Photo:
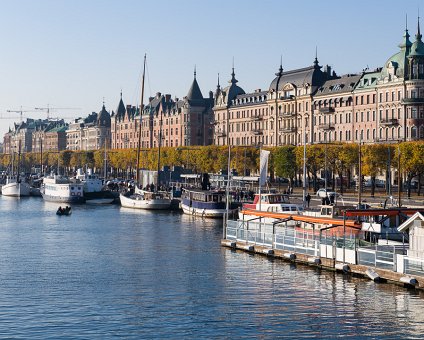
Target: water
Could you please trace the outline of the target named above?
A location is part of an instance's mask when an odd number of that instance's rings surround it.
[[[412,291],[390,284],[376,284],[365,279],[345,276],[298,265],[294,266],[284,262],[221,247],[222,228],[220,222],[195,220],[182,214],[127,210],[118,206],[75,206],[72,216],[55,216],[58,204],[46,203],[38,198],[20,199],[0,197],[0,338],[42,338],[105,339],[119,336],[127,339],[156,338],[208,339],[215,338],[329,338],[339,336],[357,338],[424,338],[424,293]]]

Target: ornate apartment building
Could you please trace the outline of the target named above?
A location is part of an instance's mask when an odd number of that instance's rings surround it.
[[[66,149],[75,151],[88,150],[97,150],[105,147],[109,147],[111,142],[111,116],[106,110],[103,104],[102,109],[99,113],[94,112],[85,118],[79,118],[70,123],[67,131],[66,132]]]
[[[40,119],[36,120],[28,118],[25,122],[15,123],[13,129],[11,129],[4,135],[3,144],[3,152],[6,153],[18,152],[20,147],[22,152],[39,152],[41,147],[45,151],[49,150],[56,151],[65,149],[66,141],[65,133],[67,126],[63,120],[42,120]]]
[[[196,79],[196,73],[195,71],[193,81],[187,95],[181,101],[178,98],[172,99],[170,94],[163,95],[158,92],[155,97],[150,97],[148,104],[143,107],[141,119],[142,123],[141,130],[141,148],[153,148],[158,146],[160,136],[162,136],[162,146],[179,147],[198,145],[210,145],[213,141],[213,131],[211,123],[213,118],[213,94],[209,92],[209,98],[204,98]],[[111,121],[112,139],[112,148],[118,149],[127,148],[137,148],[139,135],[140,114],[139,109],[130,105],[125,106],[123,102],[121,92],[121,98],[116,113],[112,113]]]
[[[351,74],[339,76],[327,66],[323,68],[319,65],[317,56],[312,66],[283,72],[282,65],[266,91],[257,90],[247,94],[238,86],[233,69],[230,85],[223,89],[218,85],[215,96],[214,115],[214,144],[219,145],[252,145],[259,144],[270,146],[338,141],[347,142],[375,142],[424,139],[424,46],[419,24],[414,43],[410,42],[407,28],[399,46],[400,50],[388,59],[381,68],[371,71],[365,70],[359,74]]]

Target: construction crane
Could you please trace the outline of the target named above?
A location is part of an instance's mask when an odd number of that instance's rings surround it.
[[[7,112],[14,113],[19,113],[20,115],[20,121],[23,122],[23,112],[30,112],[34,110],[23,110],[21,105],[21,109],[19,110],[7,110]],[[3,118],[5,119],[9,119],[8,117]],[[12,119],[14,118],[12,117],[9,118]]]
[[[36,107],[35,110],[41,110],[46,111],[47,115],[47,119],[50,119],[50,110],[80,110],[80,108],[66,108],[50,107],[48,103],[47,106],[48,107]]]

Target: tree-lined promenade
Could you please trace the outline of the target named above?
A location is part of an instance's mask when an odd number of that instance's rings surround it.
[[[384,176],[390,166],[392,170],[398,170],[400,161],[400,167],[403,181],[407,183],[408,197],[410,193],[411,181],[416,176],[419,183],[424,170],[424,142],[404,142],[396,144],[369,144],[361,145],[350,143],[313,144],[306,147],[306,166],[308,181],[314,189],[317,189],[321,171],[327,168],[328,172],[332,174],[331,187],[338,181],[338,189],[342,192],[350,187],[353,179],[353,170],[358,171],[359,158],[361,154],[361,171],[363,176],[369,176],[371,180],[371,195],[374,195],[376,176]],[[223,169],[227,169],[228,155],[228,146],[197,146],[176,148],[166,147],[161,148],[160,166],[179,166],[191,169],[199,174],[205,172],[216,173]],[[21,170],[30,173],[33,167],[41,167],[41,159],[44,170],[55,169],[59,165],[69,172],[81,167],[87,166],[101,172],[105,165],[105,150],[95,151],[63,151],[59,153],[47,152],[22,154],[20,160]],[[282,147],[265,148],[270,151],[269,170],[271,177],[277,176],[289,179],[291,185],[300,184],[303,172],[304,152],[303,146],[280,146]],[[259,148],[255,146],[247,147],[231,147],[231,168],[236,170],[240,175],[247,174],[257,174],[259,166]],[[137,161],[137,149],[132,149],[106,150],[106,157],[108,169],[113,168],[115,176],[122,177],[128,173],[134,173]],[[140,168],[156,170],[158,153],[156,148],[140,150]],[[0,157],[0,163],[3,168],[10,166],[13,156],[3,153]],[[418,184],[418,196],[421,188]]]

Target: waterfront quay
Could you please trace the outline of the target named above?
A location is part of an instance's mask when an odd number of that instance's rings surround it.
[[[375,244],[367,244],[354,233],[348,232],[341,234],[329,232],[329,230],[319,231],[301,228],[293,223],[289,226],[287,221],[283,222],[277,220],[273,223],[267,223],[256,220],[248,221],[243,220],[233,221],[229,220],[224,227],[223,238],[220,242],[222,246],[280,259],[295,263],[300,263],[319,268],[366,277],[376,282],[391,282],[419,289],[424,289],[424,260],[420,257],[414,257],[408,253],[409,248],[408,244],[386,240]]]

